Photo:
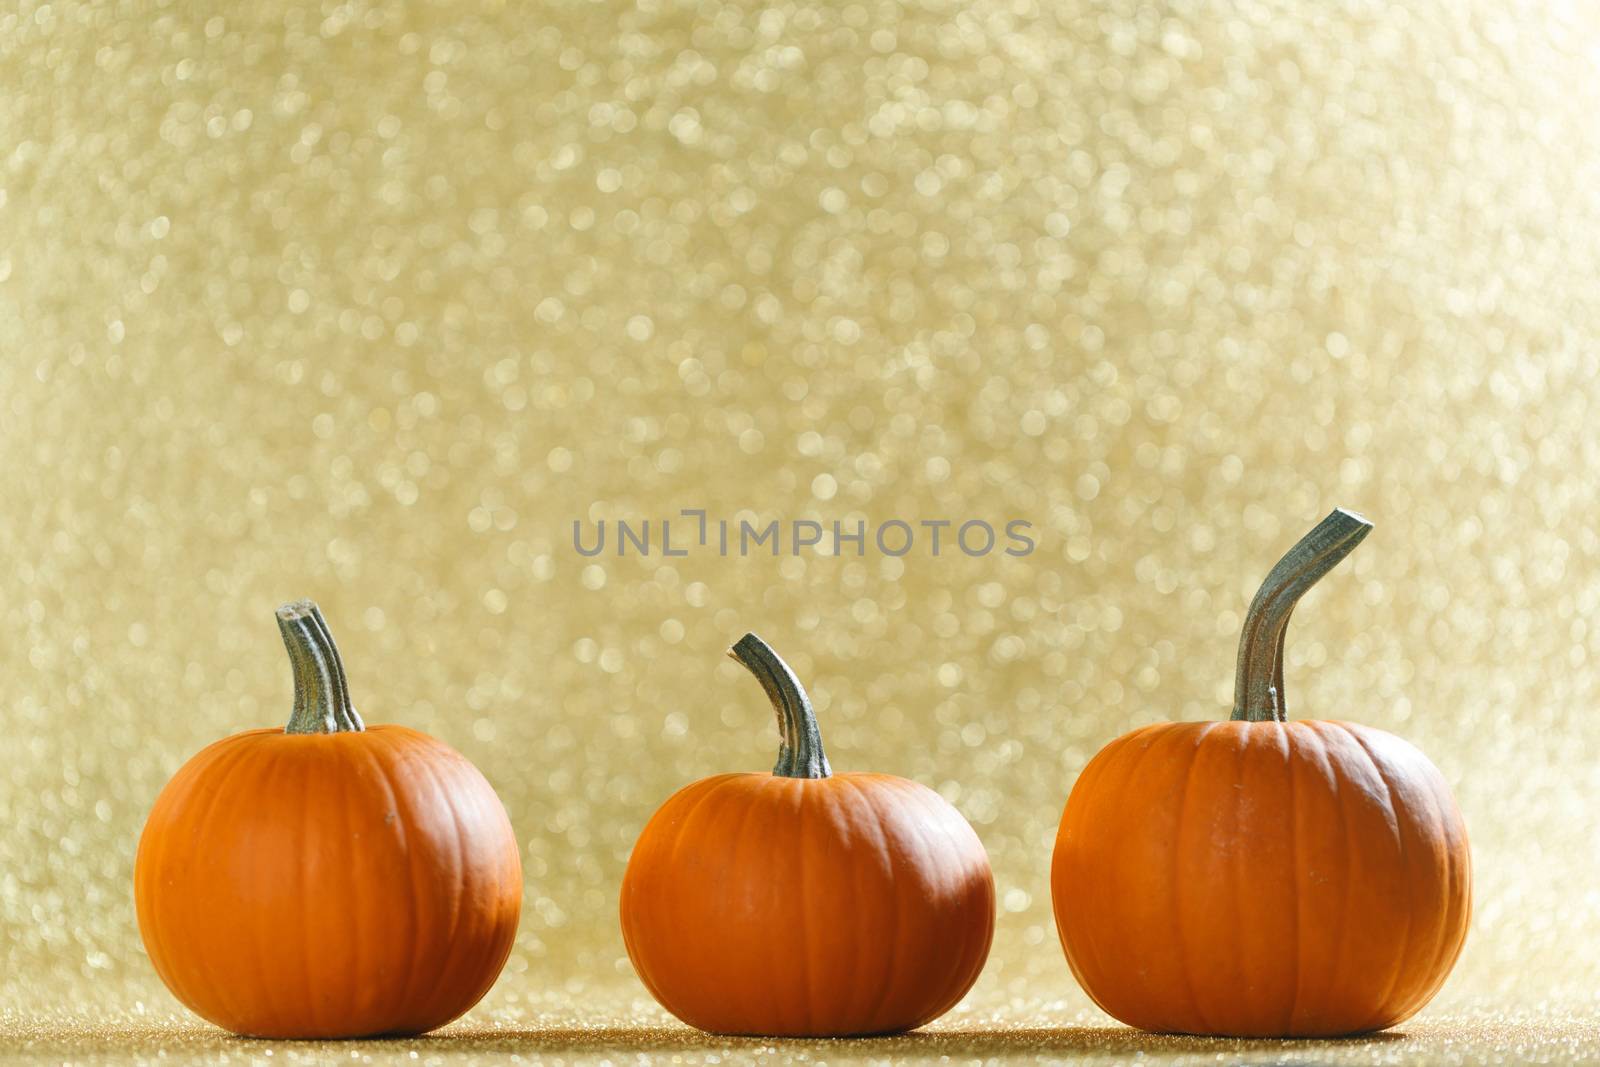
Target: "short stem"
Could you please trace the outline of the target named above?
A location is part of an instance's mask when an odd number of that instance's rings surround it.
[[[1322,577],[1350,553],[1372,529],[1372,523],[1358,514],[1337,508],[1294,546],[1272,569],[1248,609],[1240,642],[1236,672],[1236,694],[1232,720],[1286,722],[1287,714],[1283,680],[1284,641],[1289,618],[1298,600]]]
[[[361,731],[365,726],[350,700],[344,669],[335,645],[321,612],[311,600],[300,600],[280,607],[275,613],[293,670],[295,691],[293,712],[284,732],[291,734],[323,734]]]
[[[773,771],[774,776],[793,778],[820,779],[831,775],[811,701],[792,669],[757,635],[748,633],[729,649],[728,654],[754,674],[773,704],[781,736],[779,757]]]

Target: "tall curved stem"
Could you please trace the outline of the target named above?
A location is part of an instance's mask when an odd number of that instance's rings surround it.
[[[829,777],[832,773],[825,754],[813,707],[805,690],[792,670],[770,646],[754,633],[748,633],[728,650],[728,655],[750,670],[761,684],[774,706],[781,738],[779,756],[772,774],[780,777],[818,779]]]
[[[1322,577],[1348,555],[1372,530],[1372,523],[1356,513],[1337,508],[1305,536],[1273,567],[1247,611],[1238,653],[1233,721],[1287,721],[1283,676],[1284,643],[1288,620],[1299,599]]]
[[[299,600],[282,606],[275,612],[292,667],[295,687],[293,712],[284,732],[291,734],[321,734],[362,731],[365,727],[350,699],[343,665],[325,621],[318,607],[311,600]]]

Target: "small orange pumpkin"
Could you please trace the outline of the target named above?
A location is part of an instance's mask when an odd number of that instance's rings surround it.
[[[1099,1007],[1126,1023],[1149,1031],[1238,1036],[1335,1036],[1383,1029],[1406,1019],[1430,999],[1446,978],[1465,942],[1470,908],[1470,860],[1465,824],[1442,775],[1418,749],[1390,733],[1338,721],[1286,722],[1282,673],[1284,631],[1297,599],[1369,533],[1367,520],[1339,509],[1322,522],[1274,568],[1249,609],[1240,646],[1233,722],[1152,724],[1115,740],[1091,760],[1071,791],[1056,841],[1051,880],[1057,927],[1073,973]]]
[[[643,983],[663,1006],[688,1024],[715,1033],[775,1036],[842,1036],[899,1032],[927,1023],[953,1007],[973,984],[987,956],[994,926],[994,887],[986,852],[966,820],[937,793],[915,782],[883,774],[831,773],[810,701],[792,670],[759,638],[749,633],[729,653],[757,676],[773,703],[782,737],[778,762],[772,774],[724,774],[695,782],[670,797],[643,829],[628,864],[621,890],[621,924],[627,951]]]
[[[202,1017],[238,1034],[284,1038],[325,1038],[424,1033],[462,1014],[488,991],[510,953],[523,895],[519,850],[505,811],[487,781],[465,758],[441,742],[403,726],[365,726],[350,701],[343,667],[319,609],[307,600],[281,607],[276,615],[295,673],[295,707],[287,728],[251,730],[217,741],[187,762],[158,796],[139,843],[135,879],[137,915],[144,944],[161,978],[177,998]]]

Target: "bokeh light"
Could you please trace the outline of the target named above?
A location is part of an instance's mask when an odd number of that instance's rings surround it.
[[[1107,1024],[1072,981],[1053,930],[1046,874],[1057,820],[1077,771],[1111,737],[1153,719],[1225,716],[1243,607],[1276,556],[1335,504],[1363,511],[1376,533],[1296,614],[1287,669],[1297,716],[1350,718],[1405,735],[1432,756],[1456,791],[1474,837],[1477,915],[1457,972],[1420,1023],[1440,1061],[1472,1052],[1448,1025],[1477,1026],[1511,1059],[1600,1053],[1591,1013],[1600,984],[1600,285],[1599,18],[1580,6],[855,0],[246,4],[25,1],[0,17],[0,470],[0,727],[0,1023],[47,1060],[91,1055],[101,1027],[198,1027],[163,990],[141,949],[130,900],[133,853],[145,813],[167,776],[209,740],[287,718],[291,684],[271,609],[300,595],[319,600],[340,643],[362,714],[427,730],[469,755],[499,790],[525,847],[526,915],[506,975],[465,1024],[504,1028],[665,1022],[629,968],[616,923],[617,885],[634,836],[661,799],[694,777],[770,766],[777,742],[764,697],[722,653],[747,628],[766,635],[810,684],[835,768],[892,771],[934,786],[971,820],[992,855],[1001,909],[989,968],[946,1028],[1017,1027],[1016,1052],[1063,1056],[1041,1026]],[[1027,557],[946,553],[585,558],[572,549],[572,522],[677,519],[686,507],[736,522],[1032,521],[1038,549]],[[723,1046],[655,1036],[639,1049],[692,1057]],[[423,1045],[428,1058],[502,1055],[480,1043]],[[1338,1053],[1363,1062],[1395,1054],[1380,1041]]]

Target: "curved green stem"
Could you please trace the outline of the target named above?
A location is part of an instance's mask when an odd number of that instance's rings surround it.
[[[299,600],[277,608],[276,615],[293,670],[295,690],[293,712],[284,732],[291,734],[321,734],[362,731],[365,726],[350,700],[343,664],[319,608],[311,600]]]
[[[1233,721],[1285,721],[1287,717],[1283,676],[1284,643],[1289,618],[1299,599],[1323,576],[1348,555],[1372,530],[1372,523],[1358,514],[1337,508],[1297,543],[1271,570],[1247,611],[1238,653]]]
[[[757,635],[749,632],[728,650],[728,654],[754,674],[773,704],[781,737],[779,757],[772,773],[780,777],[818,779],[829,777],[832,773],[825,754],[813,707],[807,693],[790,667]]]

